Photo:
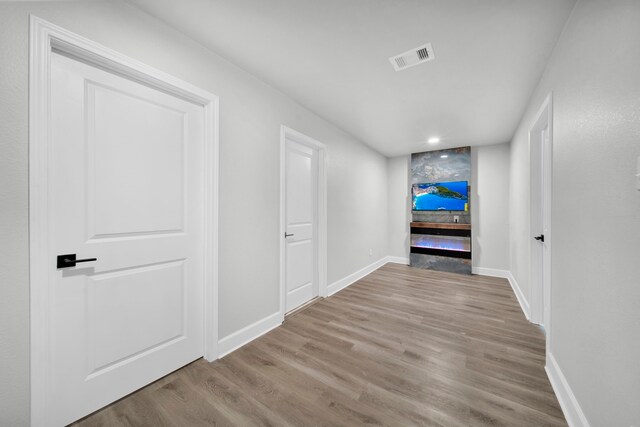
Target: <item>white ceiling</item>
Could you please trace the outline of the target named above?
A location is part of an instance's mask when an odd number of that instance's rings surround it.
[[[387,156],[451,147],[500,143],[510,140],[570,12],[575,0],[180,0],[129,0],[141,9],[165,22],[263,80]],[[429,42],[433,45],[435,60],[398,72],[394,71],[387,58]],[[425,142],[432,135],[443,139],[437,146]]]

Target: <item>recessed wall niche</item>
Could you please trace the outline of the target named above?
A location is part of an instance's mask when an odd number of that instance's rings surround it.
[[[470,147],[457,148],[418,153],[412,153],[411,158],[411,181],[412,209],[410,265],[414,267],[465,274],[471,274],[471,205],[470,201],[471,157]]]

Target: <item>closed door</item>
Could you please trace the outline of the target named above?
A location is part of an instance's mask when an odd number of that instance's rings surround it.
[[[294,141],[287,139],[286,144],[286,165],[285,220],[286,228],[285,240],[286,286],[285,311],[288,312],[318,296],[317,239],[317,222],[318,160],[318,152],[314,149]]]
[[[545,124],[543,128],[531,133],[531,154],[532,158],[531,179],[531,227],[535,240],[532,245],[532,267],[531,276],[532,280],[531,299],[531,321],[548,328],[550,298],[549,291],[551,278],[549,245],[550,239],[550,195],[548,190],[550,186],[550,169],[551,165],[549,131],[549,127]]]
[[[198,358],[203,355],[203,190],[204,107],[62,55],[53,53],[51,65],[51,148],[49,166],[51,224],[50,245],[51,268],[50,279],[50,409],[52,425],[64,425],[90,413]],[[78,259],[97,259],[72,265],[73,254]],[[56,264],[62,254],[62,267]]]

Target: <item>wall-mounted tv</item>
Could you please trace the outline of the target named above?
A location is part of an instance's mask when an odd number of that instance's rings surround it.
[[[468,181],[457,181],[455,182],[429,183],[412,184],[412,210],[417,211],[468,211]]]

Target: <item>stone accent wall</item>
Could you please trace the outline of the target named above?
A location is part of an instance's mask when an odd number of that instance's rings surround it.
[[[471,182],[471,152],[470,147],[457,148],[418,153],[412,153],[411,158],[411,184],[422,183],[431,183],[461,181]],[[410,253],[410,265],[414,267],[465,274],[471,274],[471,259],[452,258],[443,256]],[[459,223],[471,224],[471,200],[472,192],[469,187],[468,211],[412,211],[412,222],[454,223],[457,216]]]

